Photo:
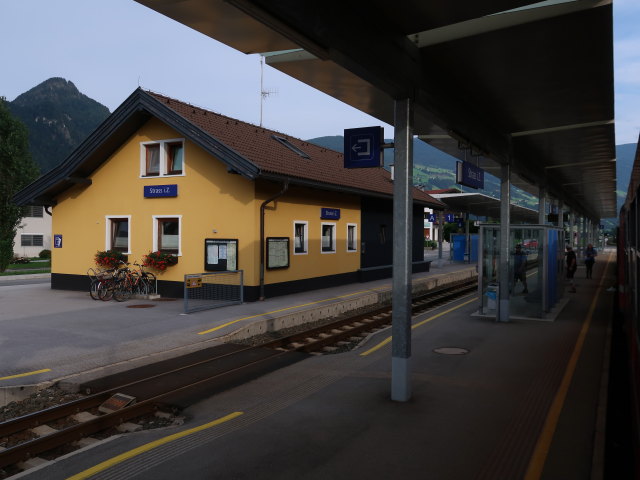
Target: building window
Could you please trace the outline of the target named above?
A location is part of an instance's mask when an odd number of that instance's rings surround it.
[[[321,253],[335,253],[335,223],[321,223]]]
[[[184,150],[182,142],[175,142],[167,144],[167,171],[169,175],[178,175],[182,174],[183,168],[183,154]]]
[[[294,221],[294,254],[308,254],[308,222],[304,221]]]
[[[347,224],[347,252],[353,252],[357,251],[357,224]]]
[[[181,255],[181,240],[180,236],[181,230],[181,216],[176,216],[166,217],[154,216],[154,239],[153,250],[177,255]]]
[[[166,140],[155,142],[146,142],[141,144],[141,177],[167,176],[182,175],[184,171],[184,140]]]
[[[36,246],[43,247],[43,240],[44,236],[40,234],[21,234],[21,246],[25,247]]]
[[[36,218],[42,218],[43,216],[44,207],[42,206],[25,206],[22,213],[23,217]]]
[[[380,225],[379,234],[379,240],[380,244],[385,244],[386,242],[387,233],[386,230],[387,230],[386,225],[382,224]]]
[[[117,251],[124,253],[130,253],[130,216],[107,216],[106,227],[106,249]]]
[[[159,176],[160,172],[160,144],[153,144],[151,145],[145,145],[145,167],[144,176]]]

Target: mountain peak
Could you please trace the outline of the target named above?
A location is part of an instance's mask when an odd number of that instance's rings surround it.
[[[7,103],[11,112],[26,125],[29,132],[29,143],[32,157],[40,167],[43,173],[54,167],[66,158],[110,113],[107,107],[81,93],[71,81],[58,77],[52,77],[20,95],[14,101]]]
[[[59,100],[63,98],[80,98],[84,96],[71,81],[65,79],[60,77],[53,77],[43,82],[20,95],[11,103],[16,106],[21,106],[38,101],[44,100],[51,101],[55,99]]]

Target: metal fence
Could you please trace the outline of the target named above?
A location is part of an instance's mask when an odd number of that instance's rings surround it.
[[[202,310],[216,308],[230,305],[243,303],[243,270],[235,271],[213,272],[195,274],[191,274],[185,275],[184,286],[184,312],[189,313]]]

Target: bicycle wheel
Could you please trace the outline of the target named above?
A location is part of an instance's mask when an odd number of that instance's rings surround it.
[[[116,301],[121,302],[128,300],[132,294],[132,285],[130,280],[127,276],[117,282],[114,286],[113,297]]]
[[[95,278],[92,278],[90,284],[89,291],[90,295],[93,300],[99,300],[98,290],[98,286],[100,282],[100,281]]]
[[[99,281],[97,288],[98,298],[103,301],[110,301],[113,296],[113,280],[108,280],[104,281]]]

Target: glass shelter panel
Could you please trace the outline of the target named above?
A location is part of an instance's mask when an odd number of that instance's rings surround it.
[[[542,225],[511,225],[509,233],[509,258],[508,262],[509,274],[509,316],[529,318],[542,318],[555,304],[562,295],[564,286],[563,277],[563,252],[564,238],[562,230]],[[479,292],[481,296],[480,315],[496,315],[499,300],[500,236],[500,225],[482,225],[480,233]]]

